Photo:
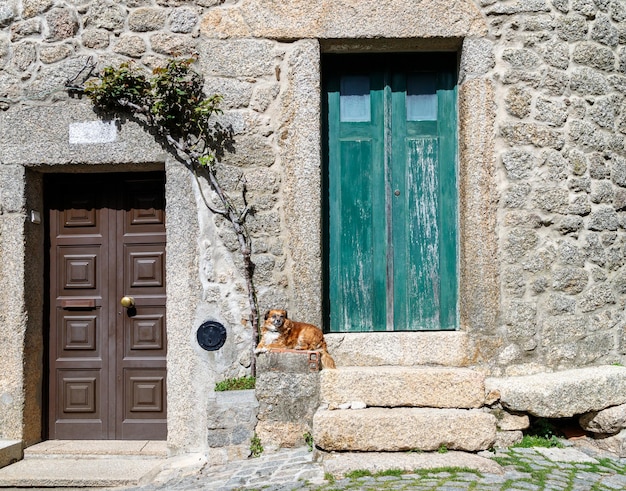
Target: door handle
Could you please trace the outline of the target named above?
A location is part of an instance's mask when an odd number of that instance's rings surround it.
[[[135,305],[135,300],[133,297],[129,296],[125,296],[121,298],[120,302],[123,307],[128,308],[133,308]]]

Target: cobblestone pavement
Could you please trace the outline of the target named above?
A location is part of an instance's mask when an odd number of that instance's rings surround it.
[[[233,462],[221,467],[205,467],[200,472],[184,477],[178,477],[129,489],[140,491],[218,490],[222,491],[243,490],[289,491],[294,490],[316,491],[369,490],[506,491],[607,491],[626,490],[626,459],[586,448],[511,448],[493,453],[485,451],[481,454],[497,461],[503,468],[503,474],[487,474],[465,469],[445,468],[438,470],[422,470],[404,474],[391,472],[358,476],[356,472],[351,477],[335,480],[326,478],[321,465],[314,462],[313,453],[305,449],[284,450],[243,461]]]

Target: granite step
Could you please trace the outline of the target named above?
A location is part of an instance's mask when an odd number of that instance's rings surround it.
[[[330,409],[344,407],[356,402],[369,407],[421,407],[444,408],[478,408],[484,406],[485,396],[485,379],[483,374],[467,368],[386,366],[360,367],[341,367],[335,370],[323,370],[320,374],[320,393],[322,403],[328,404]]]
[[[329,353],[334,359],[338,367],[349,366],[434,366],[465,367],[471,365],[474,357],[468,334],[464,331],[392,332],[375,332],[329,333],[325,335]]]
[[[64,458],[65,457],[87,459],[114,458],[139,459],[163,459],[167,457],[167,443],[163,441],[143,440],[48,440],[29,447],[24,450],[24,459]]]
[[[30,447],[24,450],[24,459],[0,469],[0,487],[39,488],[60,487],[79,488],[127,486],[149,482],[161,473],[167,461],[167,453],[166,442],[140,441],[67,441],[50,440]]]
[[[316,446],[325,451],[380,452],[433,451],[442,449],[474,452],[491,448],[496,439],[496,419],[493,415],[478,409],[445,409],[423,408],[385,408],[372,407],[363,409],[330,410],[321,408],[315,414],[313,420],[313,436]]]

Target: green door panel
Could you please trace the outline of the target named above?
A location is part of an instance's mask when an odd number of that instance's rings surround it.
[[[376,209],[383,194],[379,188],[382,181],[373,165],[372,144],[371,140],[339,141],[339,154],[341,172],[334,181],[333,192],[337,208],[343,212],[330,214],[331,227],[339,232],[330,249],[330,267],[332,308],[345,330],[373,330],[378,326],[384,326],[384,305],[378,304],[385,299],[385,284],[374,280],[384,275],[385,241],[383,217]]]
[[[439,293],[440,289],[439,266],[439,230],[437,217],[439,205],[438,194],[439,182],[437,162],[437,139],[412,139],[407,141],[407,165],[401,167],[405,174],[394,183],[399,194],[393,196],[393,231],[392,238],[394,253],[394,265],[401,265],[394,269],[394,325],[413,330],[439,328]]]
[[[421,55],[408,55],[403,57],[330,56],[325,65],[326,129],[327,161],[327,286],[330,330],[334,332],[455,329],[457,324],[457,243],[456,136],[456,94],[453,59],[442,70],[440,57]],[[420,67],[430,59],[429,71],[410,67]]]

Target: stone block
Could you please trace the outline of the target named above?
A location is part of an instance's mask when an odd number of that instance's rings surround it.
[[[469,341],[467,333],[460,331],[448,332],[375,332],[342,334],[338,333],[325,335],[329,352],[334,359],[338,367],[353,366],[382,366],[386,365],[403,366],[412,366],[429,365],[463,367],[469,365],[470,355]]]
[[[580,416],[579,421],[580,426],[585,430],[595,433],[606,434],[615,434],[626,428],[626,404],[615,406],[599,411],[594,411]]]
[[[312,429],[310,419],[309,421],[293,422],[267,421],[259,421],[256,429],[256,433],[262,444],[265,449],[270,450],[280,448],[291,448],[300,447],[305,445],[305,434],[311,433]]]
[[[519,430],[512,431],[498,431],[496,434],[496,438],[495,442],[493,446],[496,448],[506,448],[510,447],[515,444],[521,442],[523,438],[523,432]]]
[[[0,440],[0,468],[4,467],[22,459],[23,455],[22,442],[19,440]]]
[[[0,188],[2,191],[0,194],[0,208],[4,213],[11,212],[21,212],[25,205],[25,172],[24,167],[13,165],[0,165]]]
[[[514,414],[499,408],[490,410],[491,414],[495,416],[497,420],[497,426],[499,430],[506,431],[510,431],[523,430],[529,428],[530,422],[528,415],[522,414]]]
[[[319,353],[315,351],[293,350],[273,350],[258,355],[257,368],[256,392],[259,403],[258,423],[255,429],[263,445],[272,448],[291,447],[304,444],[304,434],[311,431],[313,416],[319,405],[319,373],[320,366]]]
[[[551,373],[541,373],[516,377],[486,378],[485,383],[487,391],[499,391],[501,405],[509,410],[527,413],[540,417],[551,418],[564,418],[626,403],[626,368],[615,366],[597,366]]]
[[[207,426],[208,432],[207,443],[210,448],[218,448],[234,446],[241,446],[249,448],[250,443],[257,421],[257,415],[259,407],[254,390],[237,390],[235,391],[214,392],[215,398],[209,402],[209,412],[207,416]]]
[[[595,445],[601,449],[606,450],[612,452],[616,454],[622,458],[626,457],[626,430],[623,430],[617,434],[609,436],[603,435],[599,435],[593,440]]]
[[[260,406],[258,416],[259,420],[292,422],[311,419],[319,404],[319,383],[317,374],[292,374],[284,372],[267,372],[258,374],[256,387]]]
[[[116,128],[114,134],[105,136],[113,138],[105,144],[98,140],[103,135],[90,133],[91,125],[97,121],[90,104],[80,101],[61,106],[44,106],[14,107],[12,111],[0,112],[0,152],[3,156],[3,164],[30,164],[34,161],[50,164],[79,161],[84,164],[109,163],[146,163],[157,168],[156,162],[164,162],[163,149],[139,124],[130,121]],[[71,127],[71,132],[79,132],[84,127],[84,134],[93,139],[89,146],[92,151],[81,153],[82,143],[78,145],[69,142],[68,133]],[[80,70],[85,61],[78,59],[73,61],[77,66],[66,67],[66,70]],[[54,125],[40,125],[39,121],[55,121]],[[29,135],[28,139],[22,139],[23,135]]]
[[[334,370],[322,370],[320,377],[320,386],[321,400],[333,407],[352,401],[363,401],[367,407],[423,407],[446,408],[476,408],[482,406],[485,398],[484,377],[481,373],[468,369],[460,369],[437,367],[347,367]]]
[[[276,39],[313,38],[331,39],[346,38],[411,38],[418,31],[423,39],[442,38],[485,37],[486,25],[477,8],[470,2],[427,0],[416,2],[409,0],[400,0],[382,3],[376,0],[360,0],[358,9],[329,0],[322,0],[314,2],[299,0],[277,4],[272,2],[260,3],[248,0],[232,5],[209,9],[201,24],[201,35],[208,38],[267,38]],[[395,19],[391,23],[387,19]]]
[[[360,410],[318,410],[313,419],[313,435],[316,446],[327,451],[364,451],[368,452],[421,450],[426,451],[434,451],[444,446],[449,450],[478,451],[490,448],[495,441],[496,431],[496,420],[494,415],[478,410],[415,408],[368,408]]]

